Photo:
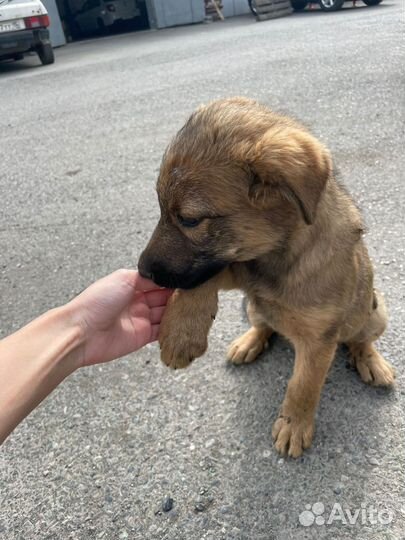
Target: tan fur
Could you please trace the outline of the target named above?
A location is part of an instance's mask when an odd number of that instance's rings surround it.
[[[279,416],[273,428],[274,444],[279,452],[296,457],[311,444],[314,428],[314,416],[324,382],[339,343],[347,342],[355,366],[363,380],[372,384],[390,386],[394,380],[394,370],[375,349],[373,343],[385,329],[387,317],[383,298],[373,288],[373,271],[362,236],[363,229],[360,214],[349,196],[334,178],[329,151],[300,124],[246,98],[234,98],[214,102],[198,109],[174,139],[164,156],[158,182],[158,191],[162,216],[149,244],[140,259],[139,270],[162,285],[189,289],[175,292],[164,315],[159,339],[163,361],[170,367],[184,367],[206,351],[208,333],[217,310],[219,289],[241,288],[249,299],[248,315],[253,327],[230,346],[227,359],[237,364],[252,362],[262,351],[274,330],[289,339],[295,348],[295,366]],[[190,227],[184,223],[193,218],[198,221]]]

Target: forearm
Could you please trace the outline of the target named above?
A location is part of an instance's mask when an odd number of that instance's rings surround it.
[[[50,311],[36,319],[20,330],[0,342],[0,444],[17,425],[24,418],[71,373],[80,366],[81,359],[80,354],[83,338],[80,326],[74,323],[67,308],[61,307]]]

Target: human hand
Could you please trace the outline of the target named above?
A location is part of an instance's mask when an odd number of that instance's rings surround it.
[[[154,283],[143,278],[135,270],[119,270],[96,282],[67,304],[50,310],[9,336],[0,341],[0,444],[17,425],[59,384],[79,367],[109,361],[132,352],[157,339],[159,326],[166,303],[172,291],[158,288]]]
[[[89,287],[65,306],[73,319],[81,327],[83,334],[82,345],[77,352],[80,365],[83,366],[106,362],[130,353],[157,339],[161,319],[168,299],[173,291],[166,289],[160,289],[151,281],[141,277],[137,271],[121,269],[97,281]]]

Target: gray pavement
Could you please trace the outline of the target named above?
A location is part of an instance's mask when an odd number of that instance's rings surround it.
[[[56,51],[56,65],[38,68],[35,56],[17,64],[0,64],[1,211],[0,216],[0,333],[4,336],[45,310],[68,300],[92,281],[119,267],[133,267],[157,220],[158,208],[154,187],[157,170],[166,144],[196,105],[219,96],[248,95],[301,119],[332,149],[343,178],[364,213],[368,229],[367,240],[376,268],[378,285],[385,293],[391,316],[390,326],[380,343],[380,350],[398,369],[398,386],[394,393],[368,387],[347,367],[343,352],[339,354],[323,391],[313,448],[297,461],[281,459],[272,448],[271,430],[292,369],[293,357],[289,345],[279,338],[256,364],[238,368],[225,365],[226,346],[248,326],[240,311],[241,294],[223,294],[208,353],[185,371],[172,373],[161,364],[155,344],[123,360],[75,373],[18,428],[0,450],[0,537],[7,540],[68,539],[266,540],[303,539],[404,539],[405,505],[404,482],[404,371],[403,366],[404,290],[404,189],[403,12],[399,1],[388,1],[376,8],[360,7],[330,14],[312,12],[258,24],[249,16],[208,25],[118,36],[74,44]],[[315,515],[301,513],[319,501],[325,507],[316,524],[309,526]],[[361,512],[352,526],[335,508]],[[162,512],[162,500],[171,496],[174,509]]]

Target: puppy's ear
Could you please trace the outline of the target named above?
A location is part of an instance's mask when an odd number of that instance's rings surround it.
[[[327,181],[331,172],[331,160],[328,150],[310,134],[294,127],[286,126],[278,126],[268,130],[256,145],[250,158],[249,163],[252,173],[249,196],[253,204],[262,208],[266,207],[275,190],[279,192],[283,197],[292,202],[297,206],[307,224],[312,224],[314,220],[318,203]]]

